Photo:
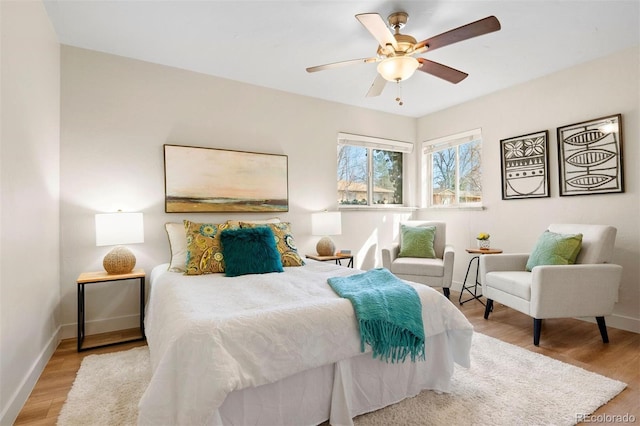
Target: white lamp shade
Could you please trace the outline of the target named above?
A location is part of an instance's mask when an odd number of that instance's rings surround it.
[[[123,244],[144,243],[143,213],[127,213],[119,212],[117,213],[95,214],[96,236],[96,246],[120,245]]]
[[[340,235],[341,233],[341,212],[329,212],[325,211],[325,212],[312,213],[311,217],[312,221],[312,234],[317,236]]]
[[[385,59],[378,64],[377,69],[380,74],[388,81],[393,81],[398,82],[407,79],[412,76],[415,71],[420,65],[416,58],[409,56],[396,56]]]

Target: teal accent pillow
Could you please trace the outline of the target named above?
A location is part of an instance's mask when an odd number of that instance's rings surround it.
[[[546,265],[565,265],[574,264],[581,248],[583,234],[559,234],[547,230],[539,238],[534,249],[528,259],[526,266],[526,271],[531,271],[535,266]]]
[[[249,274],[260,274],[272,272],[284,272],[280,254],[277,249],[273,231],[268,227],[257,227],[255,228],[247,228],[229,229],[222,231],[220,236],[221,240],[223,255],[225,262],[225,275],[230,277]]]
[[[436,258],[434,247],[434,243],[436,230],[436,226],[410,226],[401,224],[401,245],[398,257]]]

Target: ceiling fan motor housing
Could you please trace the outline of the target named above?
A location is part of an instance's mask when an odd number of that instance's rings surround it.
[[[396,53],[408,53],[413,50],[413,48],[417,41],[413,36],[398,33],[394,35],[397,42],[398,48]]]
[[[388,21],[391,28],[397,31],[405,26],[408,20],[408,14],[405,12],[396,12],[388,15]]]
[[[401,56],[413,53],[415,44],[417,43],[415,38],[409,35],[397,33],[393,35],[396,40],[397,49],[389,44],[385,46],[379,46],[378,50],[377,52],[379,56],[384,57]]]

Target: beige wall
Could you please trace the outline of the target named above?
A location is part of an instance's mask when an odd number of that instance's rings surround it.
[[[188,219],[200,221],[223,221],[230,218],[270,217],[266,214],[164,214],[163,143],[240,150],[288,155],[290,212],[278,215],[291,223],[301,253],[315,253],[317,238],[310,235],[310,212],[336,208],[336,144],[338,131],[411,141],[415,138],[415,119],[366,110],[235,82],[201,74],[71,47],[62,47],[61,225],[62,250],[61,281],[63,336],[75,337],[76,309],[75,280],[80,272],[102,269],[101,261],[109,247],[95,247],[94,213],[118,210],[144,212],[145,243],[129,246],[138,258],[138,265],[150,273],[152,266],[169,261],[169,249],[163,223]],[[343,235],[334,238],[339,248],[351,248],[358,256],[357,263],[362,267],[373,267],[379,256],[378,242],[391,242],[393,222],[408,215],[407,211],[343,213]],[[105,285],[87,290],[89,318],[88,333],[125,325],[135,325],[137,320],[137,287],[133,285],[116,287]]]
[[[486,209],[481,211],[420,210],[418,217],[445,219],[448,224],[448,233],[457,249],[454,279],[460,287],[470,256],[464,252],[464,247],[475,247],[474,236],[480,232],[491,233],[491,244],[508,252],[529,252],[538,237],[549,223],[589,223],[614,225],[618,230],[613,262],[624,266],[622,285],[613,317],[607,320],[610,325],[640,332],[640,214],[640,173],[637,166],[640,158],[639,137],[640,61],[638,47],[499,92],[419,119],[417,133],[418,145],[423,141],[476,128],[482,128],[483,140],[483,202]],[[563,197],[559,197],[556,127],[619,113],[623,115],[625,193]],[[550,198],[515,200],[502,200],[499,140],[542,130],[549,130]]]
[[[7,425],[13,422],[47,361],[58,343],[59,270],[59,192],[60,54],[58,42],[41,2],[24,2],[0,1],[1,75],[0,102],[1,115],[0,192],[0,424]]]

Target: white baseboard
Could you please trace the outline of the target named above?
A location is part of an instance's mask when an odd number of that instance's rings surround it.
[[[10,425],[14,423],[22,408],[26,402],[34,387],[51,357],[52,356],[61,340],[60,333],[62,327],[58,327],[46,344],[32,365],[27,374],[22,381],[20,385],[11,396],[6,407],[4,407],[0,416],[0,425]]]
[[[14,423],[21,410],[24,405],[47,364],[62,339],[76,338],[77,332],[77,323],[63,325],[58,327],[34,362],[18,388],[11,396],[8,405],[2,409],[0,416],[0,425],[10,425]],[[132,315],[101,320],[86,321],[85,326],[85,331],[87,335],[95,334],[112,331],[135,328],[139,327],[139,315]]]
[[[640,334],[640,319],[636,318],[629,317],[616,315],[612,315],[610,319],[607,319],[607,324],[610,324],[612,327],[625,330],[636,333]]]
[[[85,334],[89,335],[121,330],[136,328],[140,327],[139,320],[140,316],[137,314],[130,315],[112,318],[87,321],[85,323]],[[62,328],[61,339],[77,338],[77,323],[72,323],[63,325]]]
[[[456,292],[461,292],[462,290],[462,282],[458,281],[452,281],[451,290],[458,291]],[[466,284],[469,286],[472,286],[474,282],[470,281]],[[478,289],[479,291],[481,290],[481,286],[480,285]]]
[[[614,314],[605,318],[607,328],[614,328],[628,331],[640,334],[640,319],[634,318]],[[590,322],[596,324],[595,318],[578,318]]]

